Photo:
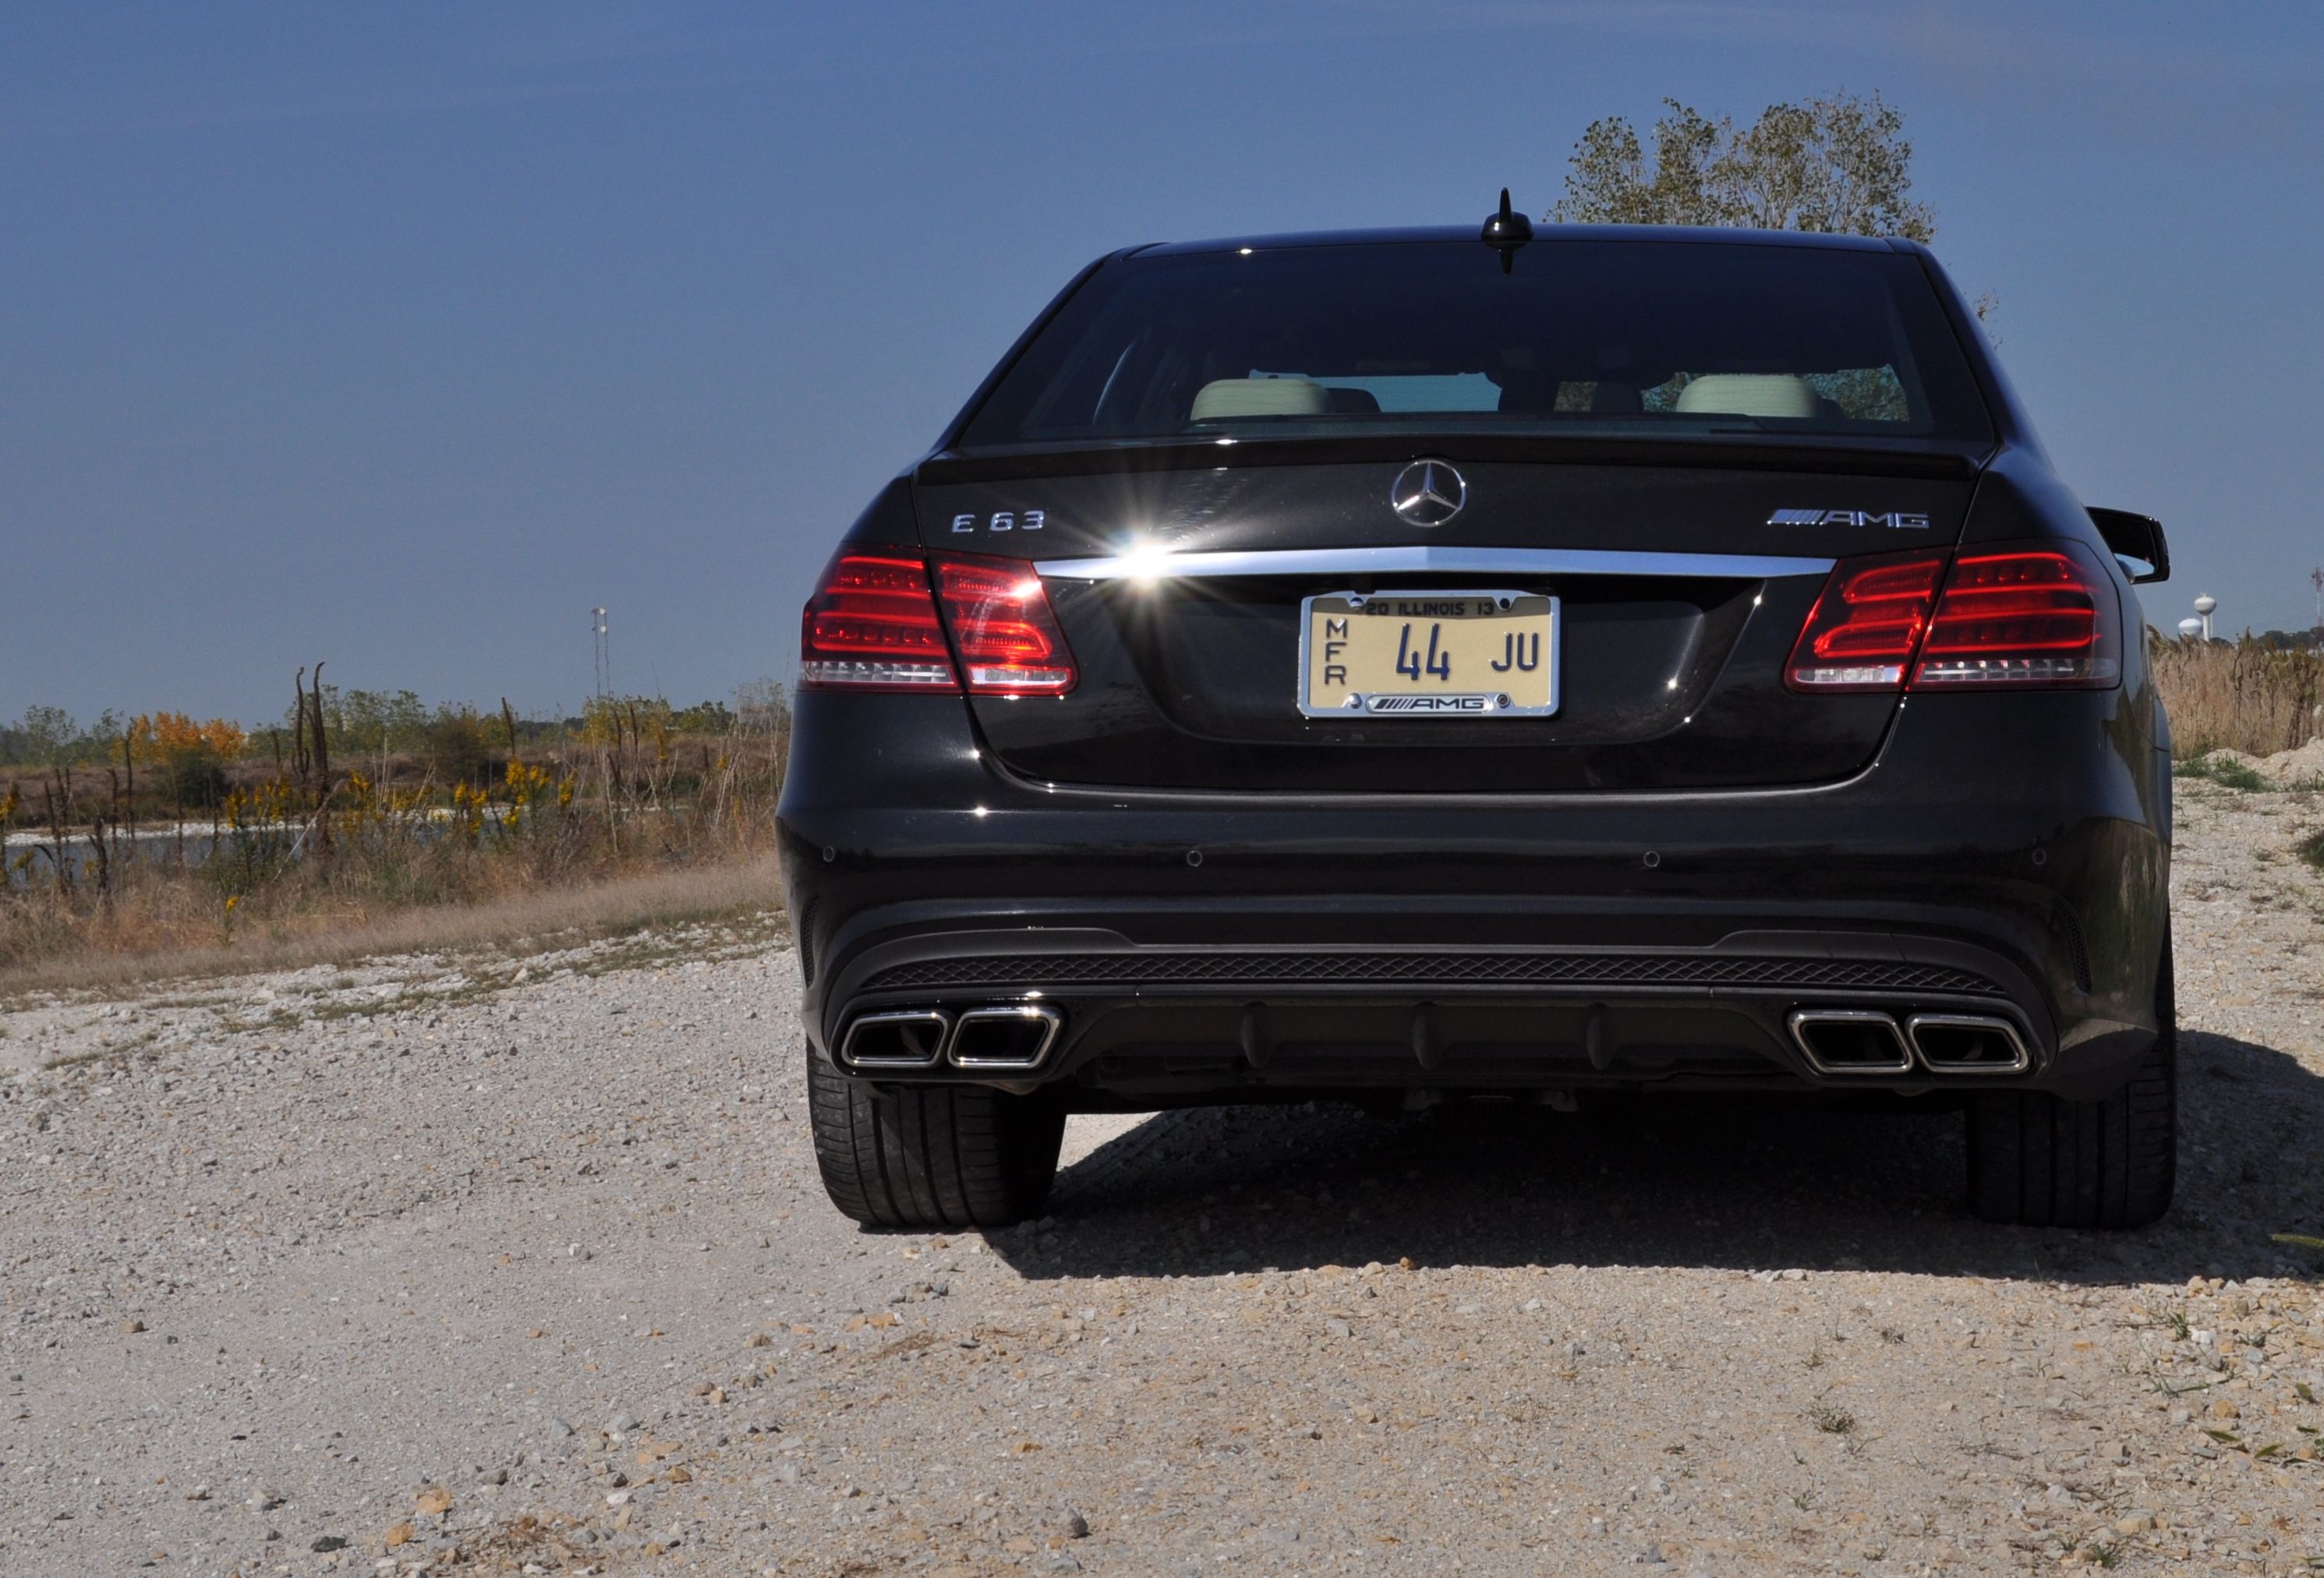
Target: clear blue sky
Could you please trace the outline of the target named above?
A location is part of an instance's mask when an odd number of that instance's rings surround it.
[[[1574,138],[1598,115],[1651,119],[1664,94],[1736,115],[1823,90],[1879,91],[1904,111],[1941,254],[1969,292],[1997,291],[2002,354],[2082,496],[2163,516],[2181,571],[2149,606],[2166,623],[2209,589],[2230,628],[2309,623],[2324,494],[2324,5],[1950,4],[1266,0],[1185,5],[351,6],[13,5],[0,28],[0,716],[35,702],[264,717],[287,704],[292,669],[322,656],[339,682],[536,709],[576,706],[591,675],[586,609],[612,606],[617,683],[690,701],[788,668],[807,581],[868,494],[920,452],[1029,315],[1090,255],[1129,242],[1286,228],[1476,220],[1503,183],[1536,213],[1554,199]]]

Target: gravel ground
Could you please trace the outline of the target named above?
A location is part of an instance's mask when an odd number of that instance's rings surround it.
[[[2273,1233],[2324,1236],[2324,1057],[2317,984],[2324,881],[2289,854],[2324,803],[2186,785],[2177,900],[2188,1127],[2178,1207],[2162,1226],[2128,1236],[1990,1229],[1962,1216],[1957,1121],[1665,1104],[1584,1116],[1488,1111],[1395,1128],[1334,1108],[1074,1121],[1051,1219],[991,1237],[862,1234],[821,1198],[800,1109],[795,966],[775,937],[697,927],[519,962],[423,959],[167,989],[134,1000],[16,1004],[1,1022],[0,1380],[0,1573],[907,1573],[1983,1572],[2089,1561],[2135,1572],[2291,1573],[2324,1555],[2320,1257]]]

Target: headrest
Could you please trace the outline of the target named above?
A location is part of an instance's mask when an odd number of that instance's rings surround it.
[[[1728,374],[1700,375],[1681,390],[1675,408],[1679,413],[1738,415],[1766,418],[1813,418],[1821,411],[1816,392],[1803,378],[1790,374]]]
[[[1189,420],[1194,422],[1246,417],[1318,415],[1332,410],[1329,396],[1322,385],[1304,378],[1245,378],[1214,381],[1204,385],[1194,398]]]

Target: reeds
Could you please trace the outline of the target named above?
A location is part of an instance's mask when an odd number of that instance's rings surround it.
[[[2276,649],[2249,638],[2234,643],[2157,640],[2150,645],[2153,666],[2171,723],[2174,756],[2182,761],[2226,748],[2261,757],[2297,748],[2324,733],[2324,652],[2312,649]]]

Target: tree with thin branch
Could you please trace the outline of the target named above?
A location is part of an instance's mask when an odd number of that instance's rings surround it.
[[[1730,117],[1711,118],[1673,98],[1651,130],[1652,156],[1627,116],[1592,121],[1572,152],[1563,197],[1547,217],[1561,222],[1725,226],[1900,236],[1927,242],[1936,232],[1932,210],[1910,196],[1913,146],[1903,135],[1903,116],[1876,93],[1864,98],[1845,92],[1767,106],[1750,125],[1738,127]]]

